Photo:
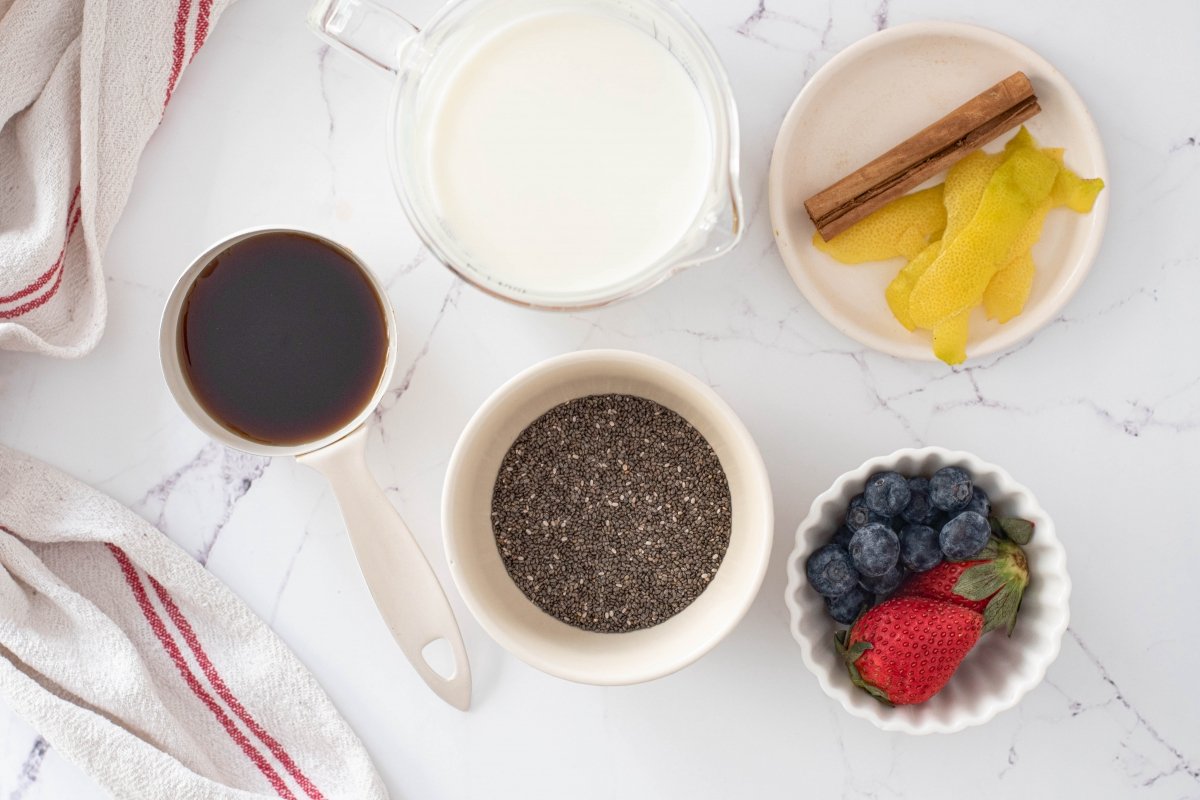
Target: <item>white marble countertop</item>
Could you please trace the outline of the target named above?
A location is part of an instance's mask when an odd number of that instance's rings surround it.
[[[1195,686],[1195,584],[1200,555],[1192,493],[1200,473],[1200,117],[1200,6],[1190,0],[1144,3],[1027,0],[971,5],[948,1],[685,0],[725,59],[740,104],[749,234],[733,255],[677,277],[643,297],[606,310],[570,315],[531,314],[465,287],[423,251],[393,195],[382,149],[387,82],[320,44],[305,28],[300,0],[244,0],[230,8],[183,80],[164,122],[145,153],[132,198],[107,252],[110,324],[98,351],[78,363],[0,354],[0,438],[93,484],[144,514],[233,588],[296,650],[359,732],[396,798],[1069,797],[1200,798],[1200,695]],[[580,348],[612,346],[649,352],[697,373],[733,405],[760,443],[776,491],[776,546],[763,590],[747,618],[715,651],[677,675],[633,688],[579,686],[543,675],[503,652],[477,625],[451,589],[476,673],[475,705],[466,716],[442,704],[420,683],[388,636],[359,577],[332,495],[318,475],[291,461],[242,456],[210,443],[176,410],[159,376],[155,333],[165,293],[191,257],[231,230],[274,222],[310,227],[351,245],[384,277],[399,316],[399,375],[369,449],[373,467],[450,587],[438,530],[440,486],[450,449],[475,407],[507,377],[542,358]],[[765,204],[765,175],[776,130],[797,90],[830,55],[879,27],[928,18],[954,18],[990,26],[1029,44],[1068,75],[1096,116],[1110,158],[1112,210],[1106,240],[1091,276],[1061,316],[1026,344],[963,369],[900,361],[861,349],[819,318],[795,289],[774,249]],[[967,449],[1004,466],[1040,496],[1067,547],[1074,586],[1071,628],[1045,682],[1018,706],[984,726],[945,738],[886,734],[848,715],[822,694],[787,632],[783,566],[796,524],[834,477],[872,455],[923,442]],[[0,711],[0,796],[25,800],[95,797],[99,791],[21,721]]]

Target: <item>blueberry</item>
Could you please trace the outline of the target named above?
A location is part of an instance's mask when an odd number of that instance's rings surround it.
[[[858,585],[847,592],[836,597],[825,597],[825,602],[828,612],[836,622],[847,625],[852,624],[858,617],[871,603],[871,596]]]
[[[806,572],[810,585],[819,593],[826,596],[837,596],[849,591],[857,584],[858,576],[851,559],[846,549],[835,544],[826,544],[814,552],[809,558],[806,564]]]
[[[947,560],[956,561],[966,560],[978,554],[988,542],[990,531],[987,519],[975,511],[965,511],[953,518],[942,527],[939,536],[940,546]]]
[[[991,506],[990,501],[987,494],[977,486],[974,486],[971,499],[967,505],[966,510],[974,511],[986,518],[990,516]]]
[[[845,525],[840,525],[831,540],[832,543],[848,549],[850,540],[855,532]]]
[[[938,531],[926,525],[908,525],[901,534],[901,563],[910,570],[917,572],[927,571],[942,562],[943,554],[940,545]]]
[[[932,504],[929,495],[929,480],[922,478],[913,478],[908,481],[911,496],[908,504],[901,513],[901,518],[909,523],[925,525],[929,524],[937,510]]]
[[[897,564],[900,548],[898,535],[887,525],[879,523],[869,523],[855,533],[851,541],[849,550],[855,568],[860,574],[875,577],[881,576]]]
[[[936,508],[947,511],[959,511],[966,508],[972,497],[973,485],[969,474],[963,469],[956,467],[945,467],[936,471],[930,480],[930,498],[932,503]]]
[[[873,474],[868,478],[864,494],[866,505],[869,510],[885,517],[892,517],[904,510],[910,499],[910,491],[906,479],[898,473],[890,471]]]
[[[886,522],[887,518],[871,511],[867,508],[864,495],[860,494],[851,499],[848,505],[844,524],[854,533],[864,526],[873,522]]]
[[[899,587],[907,573],[899,563],[880,576],[875,577],[861,576],[859,582],[864,589],[877,595],[885,595],[889,594]]]

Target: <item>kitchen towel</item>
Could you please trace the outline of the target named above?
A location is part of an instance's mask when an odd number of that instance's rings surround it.
[[[101,257],[128,197],[141,151],[160,121],[183,70],[193,58],[229,0],[0,0],[0,348],[78,358],[92,350],[103,332],[107,307]]]
[[[23,454],[0,447],[0,698],[25,718],[52,745],[119,799],[171,800],[280,797],[298,800],[377,800],[388,796],[364,748],[313,678],[278,637],[228,589],[158,530],[112,499]]]

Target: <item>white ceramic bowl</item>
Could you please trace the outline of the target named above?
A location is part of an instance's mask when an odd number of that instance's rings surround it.
[[[1043,111],[1025,124],[1043,146],[1064,147],[1067,164],[1083,176],[1109,178],[1100,135],[1081,98],[1060,71],[1028,47],[994,31],[965,24],[935,21],[905,24],[869,36],[844,49],[823,66],[804,87],[787,114],[776,141],[769,174],[769,206],[776,243],[789,273],[810,304],[837,329],[871,348],[902,358],[934,360],[927,331],[909,332],[894,319],[883,292],[903,264],[901,259],[850,266],[840,264],[811,245],[814,228],[802,205],[806,198],[877,156],[1016,70],[1024,70],[1032,82]],[[974,359],[1018,344],[1056,316],[1081,285],[1099,249],[1106,220],[1111,188],[1104,189],[1090,214],[1082,215],[1062,209],[1051,213],[1033,253],[1038,272],[1024,312],[1004,325],[986,319],[981,309],[973,313],[966,355]],[[985,148],[994,151],[1012,136],[1009,132]],[[944,173],[927,184],[944,181]]]
[[[817,677],[822,689],[853,715],[868,720],[881,729],[915,734],[948,733],[984,723],[1015,704],[1041,681],[1057,654],[1068,623],[1070,586],[1064,550],[1056,535],[1053,523],[1029,490],[1015,481],[1007,472],[968,453],[933,447],[905,449],[872,460],[838,478],[831,488],[816,498],[808,515],[797,530],[795,547],[789,559],[786,595],[792,634],[801,647],[802,660]],[[848,501],[862,490],[869,475],[889,469],[909,476],[930,475],[942,466],[959,466],[970,472],[976,484],[987,492],[998,515],[1023,517],[1036,523],[1033,539],[1025,548],[1031,577],[1011,639],[997,630],[984,635],[944,689],[924,704],[889,708],[851,683],[844,663],[834,650],[833,633],[837,627],[827,613],[822,599],[808,584],[804,569],[808,555],[827,542],[843,519]]]
[[[702,656],[735,627],[755,598],[766,570],[773,537],[773,507],[767,472],[755,443],[732,409],[707,385],[673,365],[645,355],[619,350],[589,350],[552,358],[521,373],[499,388],[478,410],[461,435],[449,462],[443,494],[442,516],[447,556],[452,576],[467,605],[484,629],[501,645],[532,666],[565,679],[600,685],[630,684],[650,680],[674,672]],[[493,486],[502,459],[517,436],[539,416],[559,404],[578,397],[604,393],[627,393],[650,399],[679,413],[707,439],[720,461],[728,479],[732,506],[732,530],[728,551],[712,582],[690,606],[656,627],[624,633],[595,633],[572,627],[543,612],[526,597],[508,575],[496,547],[489,515]]]

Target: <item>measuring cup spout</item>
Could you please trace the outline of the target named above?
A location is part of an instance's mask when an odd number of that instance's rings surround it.
[[[703,240],[693,256],[696,261],[703,261],[723,255],[734,248],[741,238],[744,227],[742,199],[738,184],[736,154],[730,166],[730,173],[718,196],[723,196],[723,200],[717,200],[707,212],[704,220],[699,230]]]

